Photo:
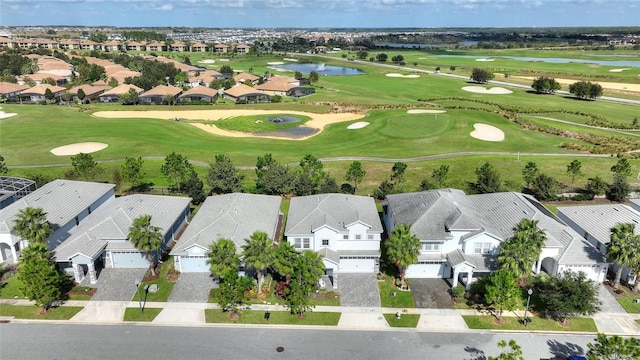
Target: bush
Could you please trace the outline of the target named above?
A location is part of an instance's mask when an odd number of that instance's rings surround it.
[[[460,298],[464,295],[465,291],[465,287],[461,285],[457,285],[451,289],[451,293],[454,298]]]

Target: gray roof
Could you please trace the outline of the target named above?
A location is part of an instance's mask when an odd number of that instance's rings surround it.
[[[128,241],[129,229],[135,219],[143,215],[151,215],[151,225],[159,227],[164,237],[189,206],[191,198],[141,194],[136,194],[117,198],[99,208],[77,227],[73,229],[68,239],[55,249],[53,253],[57,260],[63,262],[78,254],[95,259],[105,248],[123,250],[136,251],[135,247]]]
[[[625,205],[619,204],[604,204],[602,205],[591,205],[563,207],[558,207],[558,212],[565,216],[601,243],[604,244],[608,243],[610,239],[611,230],[616,224],[625,223],[630,223],[636,225],[640,223],[640,213]],[[636,226],[635,233],[640,235],[640,226]]]
[[[114,185],[110,184],[67,180],[54,180],[11,204],[0,210],[0,233],[10,233],[14,225],[20,210],[30,207],[37,208],[42,208],[47,215],[46,217],[51,226],[54,231],[68,223],[94,203],[101,197],[114,189]]]
[[[310,234],[320,227],[324,226],[328,226],[340,232],[344,232],[347,226],[356,222],[360,222],[371,228],[368,232],[377,233],[383,233],[382,225],[377,210],[374,199],[370,197],[342,194],[321,194],[317,195],[295,197],[291,199],[285,232],[286,236],[297,234]]]
[[[474,268],[474,272],[479,272],[494,271],[498,269],[497,258],[495,255],[483,254],[467,254],[463,253],[461,249],[457,249],[450,252],[446,255],[446,259],[452,267],[454,267],[464,263],[470,264]]]
[[[187,228],[171,251],[172,255],[185,255],[187,249],[195,244],[207,249],[211,243],[221,238],[225,238],[234,241],[238,253],[242,251],[241,247],[245,244],[245,239],[249,238],[256,230],[266,232],[270,239],[274,239],[277,229],[280,211],[281,197],[276,196],[238,193],[228,194],[208,197],[189,224]]]

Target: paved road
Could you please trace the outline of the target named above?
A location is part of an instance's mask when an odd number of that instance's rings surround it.
[[[338,330],[261,327],[257,328],[221,327],[188,327],[129,325],[77,325],[55,324],[11,324],[0,324],[0,358],[5,359],[189,359],[354,359],[429,359],[482,360],[500,353],[495,344],[500,340],[514,339],[523,347],[524,357],[528,360],[549,359],[557,355],[565,357],[573,353],[584,353],[588,342],[592,341],[593,336],[564,335],[543,335],[527,333],[513,334],[498,334],[483,332],[471,334],[449,333],[425,333],[406,331],[342,331]],[[281,353],[275,350],[280,346],[285,349]]]

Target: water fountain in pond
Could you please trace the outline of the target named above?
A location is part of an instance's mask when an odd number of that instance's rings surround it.
[[[317,66],[316,70],[319,72],[327,70],[326,69],[325,63],[321,63]]]

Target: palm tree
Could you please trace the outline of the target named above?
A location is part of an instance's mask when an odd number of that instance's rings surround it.
[[[619,288],[623,267],[627,266],[631,267],[637,261],[638,253],[640,253],[640,236],[635,234],[635,224],[627,223],[621,223],[614,226],[611,230],[610,240],[607,244],[606,256],[609,261],[617,263],[618,266],[614,282],[614,288],[617,289]]]
[[[206,262],[210,267],[211,274],[219,278],[224,278],[224,275],[227,271],[232,270],[237,272],[239,267],[239,257],[236,251],[235,243],[231,240],[222,238],[211,244],[207,256],[208,258]]]
[[[133,220],[133,224],[129,230],[129,239],[136,249],[146,253],[152,275],[156,276],[155,267],[155,258],[153,252],[156,252],[162,246],[162,239],[161,228],[151,225],[151,215],[143,215]]]
[[[405,288],[405,275],[407,267],[418,262],[418,256],[421,245],[419,240],[416,236],[411,234],[409,225],[402,224],[396,227],[390,237],[386,242],[388,260],[396,265],[398,269],[401,281],[401,286]]]
[[[258,294],[261,294],[262,290],[261,288],[264,274],[263,273],[268,267],[272,266],[274,250],[273,242],[264,231],[256,231],[247,239],[245,239],[246,243],[243,247],[243,254],[242,252],[243,261],[246,267],[254,269],[256,271],[258,280]]]
[[[292,273],[296,260],[299,255],[293,246],[288,242],[281,242],[275,249],[274,253],[273,264],[273,269],[282,276],[285,276],[287,284],[289,283],[291,278]]]
[[[13,228],[13,232],[22,239],[31,242],[45,243],[52,231],[50,224],[46,220],[46,214],[42,208],[36,208],[29,207],[20,210]]]
[[[538,220],[522,219],[513,229],[515,233],[521,233],[525,236],[527,245],[533,248],[537,257],[540,253],[545,244],[546,239],[546,235],[544,231],[538,227]]]
[[[514,232],[513,236],[504,241],[500,248],[500,252],[498,256],[498,261],[500,267],[511,271],[519,278],[530,273],[544,246],[546,239],[545,231],[538,228],[538,220],[522,219],[513,229]]]

